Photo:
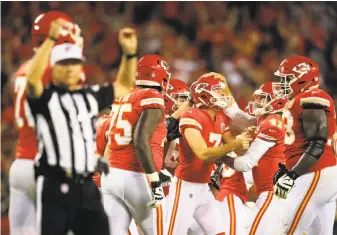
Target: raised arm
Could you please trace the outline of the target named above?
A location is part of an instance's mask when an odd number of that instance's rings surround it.
[[[124,28],[119,31],[119,42],[122,48],[123,53],[116,80],[113,84],[115,88],[115,98],[119,98],[123,96],[129,92],[134,86],[135,82],[135,78],[137,66],[137,61],[138,57],[137,52],[137,38],[135,30],[131,28]]]
[[[59,36],[60,29],[62,25],[67,22],[62,19],[59,19],[51,23],[51,25],[49,33],[49,37],[46,38],[33,57],[32,60],[30,72],[28,74],[27,79],[27,83],[26,92],[28,97],[38,98],[42,95],[43,91],[43,86],[42,77],[48,65],[51,51],[57,40]]]

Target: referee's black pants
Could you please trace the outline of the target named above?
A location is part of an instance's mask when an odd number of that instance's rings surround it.
[[[66,235],[70,229],[75,235],[109,235],[109,222],[102,205],[100,192],[90,177],[79,180],[61,180],[51,177],[39,175],[37,179],[37,213],[38,235]]]

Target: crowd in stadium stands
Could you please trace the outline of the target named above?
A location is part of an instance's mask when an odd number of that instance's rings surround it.
[[[63,2],[13,2],[2,2],[1,52],[1,90],[2,94],[1,113],[1,175],[2,179],[1,190],[2,214],[8,214],[8,170],[14,157],[17,134],[15,126],[13,103],[13,75],[20,64],[31,57],[33,53],[30,41],[30,31],[32,22],[39,14],[53,9],[66,12],[80,25],[84,39],[84,53],[87,58],[85,66],[86,80],[87,84],[101,84],[116,77],[121,53],[117,41],[117,33],[120,28],[128,25],[136,28],[139,39],[139,54],[158,53],[165,58],[172,68],[173,76],[190,84],[206,71],[215,71],[225,75],[241,108],[245,107],[252,95],[253,90],[266,81],[273,78],[273,74],[281,61],[288,56],[295,54],[309,56],[318,62],[322,73],[321,86],[331,94],[337,104],[337,24],[337,3],[311,2],[266,2],[262,3],[232,2]]]

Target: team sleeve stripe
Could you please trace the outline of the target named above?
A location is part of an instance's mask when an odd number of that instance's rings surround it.
[[[318,97],[307,97],[305,98],[301,98],[300,101],[301,105],[310,103],[317,104],[325,106],[330,107],[330,101],[326,99]]]
[[[140,105],[141,106],[149,105],[154,104],[158,104],[164,106],[164,100],[161,98],[149,98],[141,100]]]
[[[277,139],[268,135],[261,133],[260,133],[256,136],[267,140],[276,141]]]
[[[189,118],[182,118],[180,121],[180,127],[184,125],[193,125],[197,127],[202,130],[202,127],[200,123],[193,119]]]

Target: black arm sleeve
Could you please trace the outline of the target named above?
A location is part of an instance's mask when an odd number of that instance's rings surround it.
[[[140,117],[137,122],[134,132],[133,142],[135,147],[137,156],[141,163],[146,173],[146,174],[150,174],[157,171],[154,164],[152,152],[150,144],[151,139],[155,130],[162,120],[163,116],[163,111],[160,109],[146,109],[141,113]]]
[[[303,174],[314,165],[324,152],[325,142],[326,144],[328,133],[328,123],[325,109],[305,109],[301,115],[302,125],[307,141],[308,139],[308,144],[307,148],[303,154],[299,161],[292,170],[299,175]]]
[[[112,104],[114,99],[114,89],[112,85],[110,84],[105,85],[100,87],[98,86],[93,86],[89,88],[93,91],[93,92],[98,102],[99,108],[100,111],[105,108]]]

